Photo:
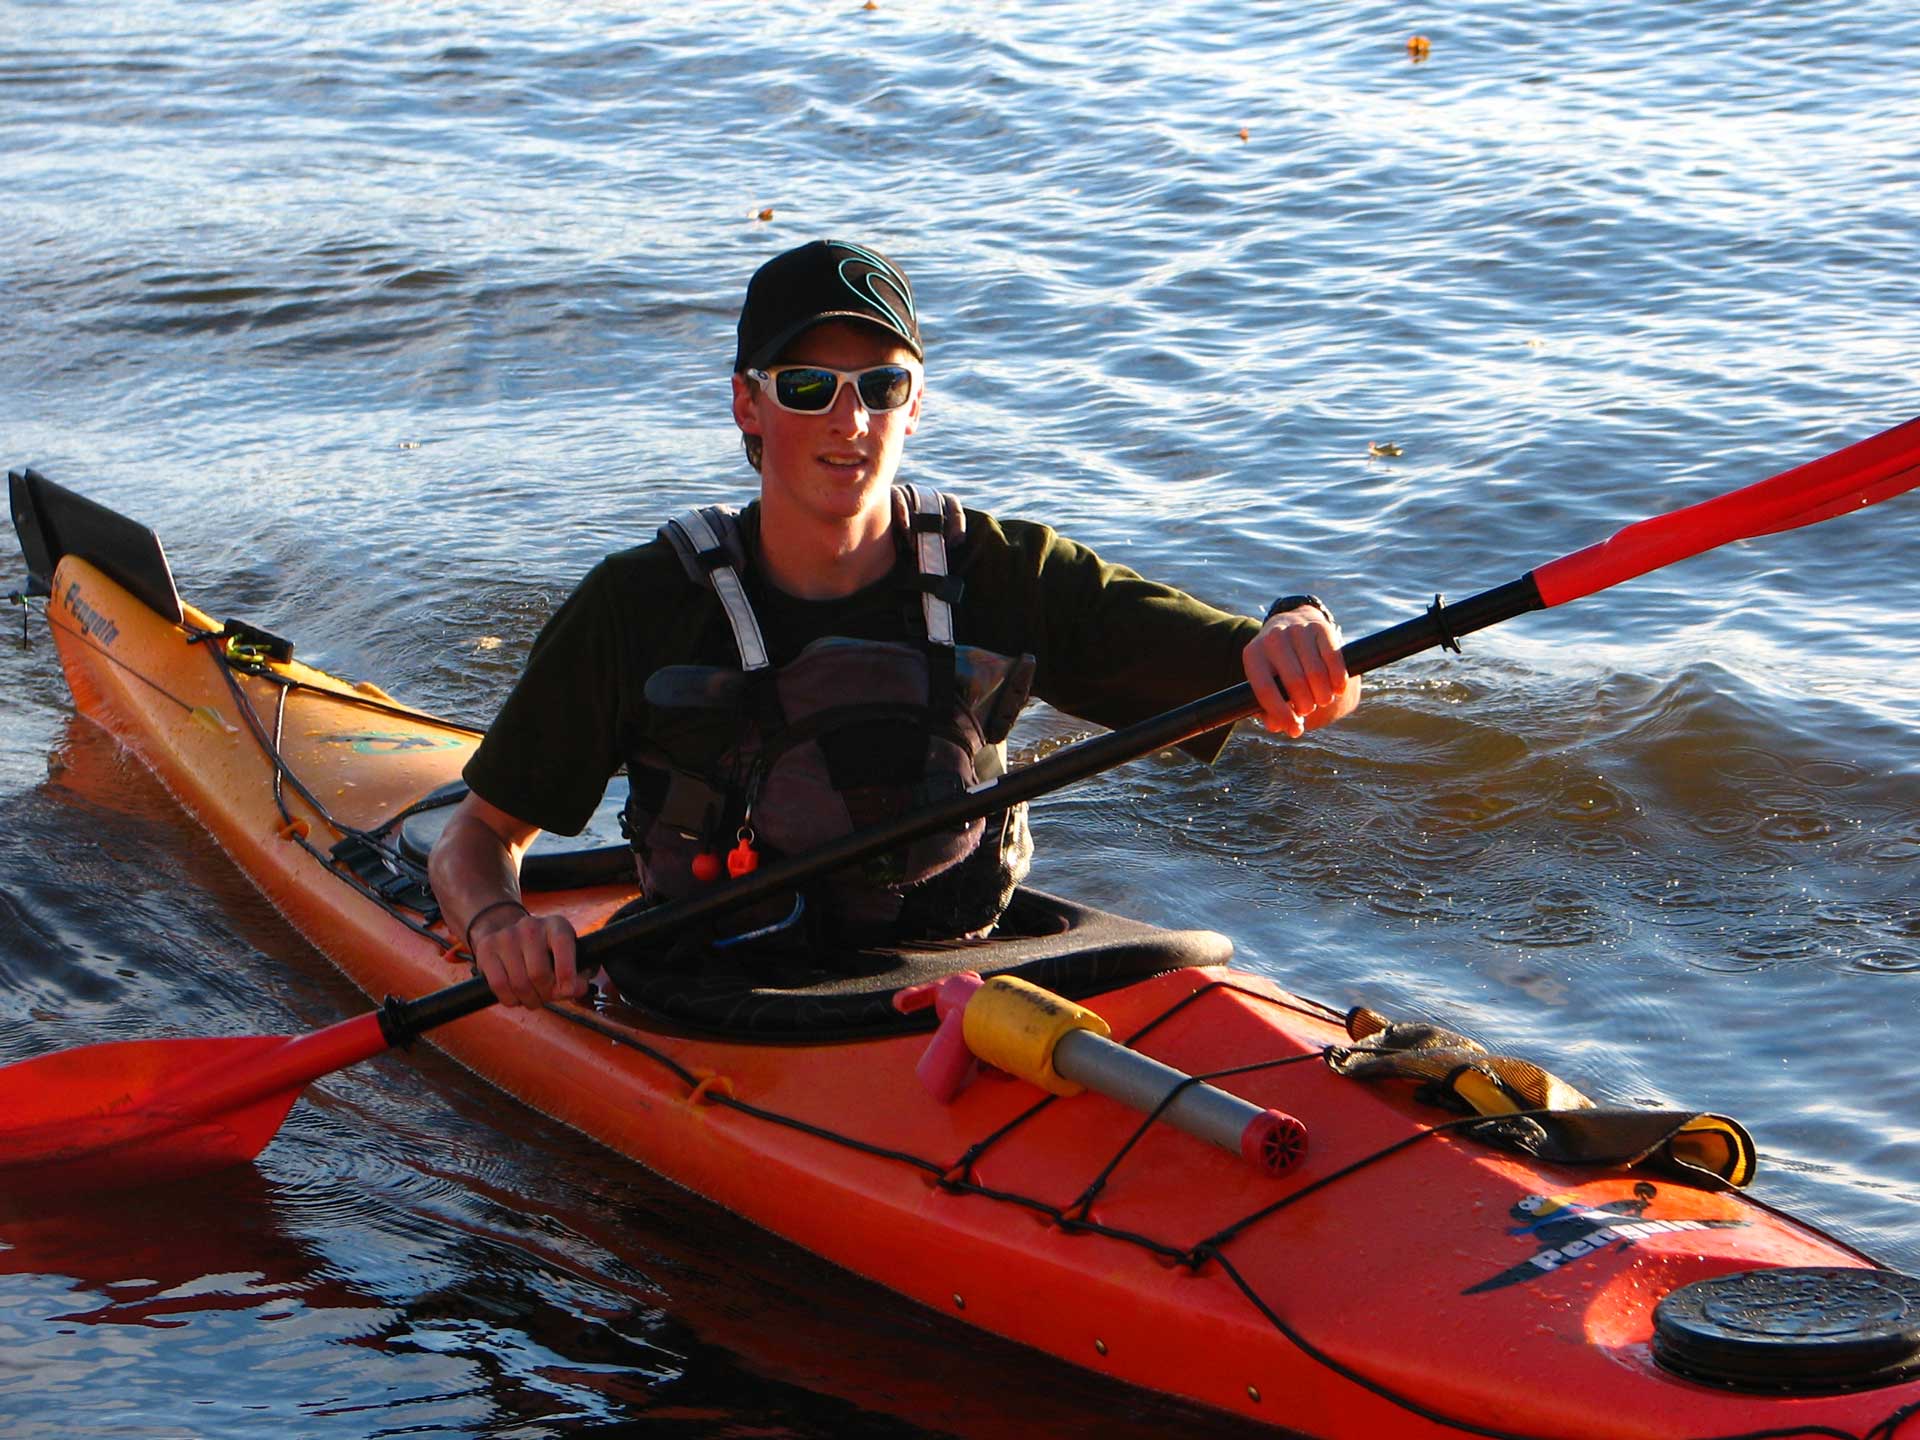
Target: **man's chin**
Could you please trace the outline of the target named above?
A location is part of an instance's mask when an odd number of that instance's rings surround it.
[[[865,469],[842,476],[817,474],[806,485],[787,488],[787,500],[800,511],[809,512],[822,520],[853,521],[871,513],[875,508],[886,504],[890,485],[874,470]]]
[[[836,467],[825,470],[814,492],[823,503],[851,518],[863,513],[875,503],[875,497],[883,494],[890,488],[876,466],[866,465],[858,467]]]

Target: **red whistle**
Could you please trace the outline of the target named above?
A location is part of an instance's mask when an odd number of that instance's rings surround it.
[[[729,875],[733,878],[739,878],[756,870],[760,862],[760,855],[753,847],[750,839],[743,837],[727,855],[726,867]]]

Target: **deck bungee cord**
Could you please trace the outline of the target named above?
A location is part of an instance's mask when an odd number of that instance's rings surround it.
[[[199,647],[209,657],[232,698],[236,713],[272,768],[272,798],[283,819],[282,837],[304,850],[328,872],[368,898],[409,929],[452,952],[458,944],[432,927],[439,913],[421,872],[416,874],[404,854],[383,837],[406,819],[435,803],[424,799],[371,828],[343,824],[287,764],[281,747],[288,697],[298,692],[308,692],[376,714],[416,721],[427,717],[437,726],[478,738],[485,728],[438,716],[433,717],[375,696],[311,683],[273,669],[266,657],[231,643],[237,634],[228,626],[217,628],[183,624],[186,645]],[[332,851],[324,851],[310,841],[310,821],[294,815],[286,803],[285,788],[290,787],[326,827],[373,859],[427,897],[421,906],[404,906]],[[49,624],[187,713],[204,720],[201,709],[112,653],[84,629],[61,621],[55,608],[44,605]],[[272,734],[235,676],[242,674],[267,683],[276,689]],[[239,634],[262,634],[246,626]],[[19,597],[23,606],[34,597]]]
[[[425,875],[413,875],[398,848],[387,844],[381,835],[399,824],[418,807],[411,807],[373,829],[343,825],[286,762],[282,748],[287,701],[296,691],[309,690],[337,699],[335,692],[276,673],[259,660],[237,661],[227,646],[206,643],[205,650],[211,656],[232,697],[235,709],[272,767],[273,800],[283,819],[282,835],[322,863],[329,872],[362,892],[406,927],[451,951],[454,943],[431,927],[440,910],[425,883]],[[277,687],[273,732],[271,737],[236,676],[237,671],[269,681]],[[308,821],[294,815],[286,803],[284,787],[288,785],[341,839],[325,853],[311,842]],[[342,854],[342,844],[355,846],[403,885],[384,887],[371,881],[364,869],[355,869]],[[416,719],[419,714],[367,696],[352,696],[349,702],[377,713]],[[416,889],[426,896],[422,906],[401,907],[396,897],[401,889]],[[483,731],[457,722],[438,722],[451,729],[478,736]],[[220,640],[221,634],[201,632],[187,643]]]

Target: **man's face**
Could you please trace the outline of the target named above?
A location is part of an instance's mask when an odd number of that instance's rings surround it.
[[[776,513],[801,513],[822,521],[843,522],[886,508],[906,437],[917,428],[922,398],[917,387],[909,404],[894,410],[869,411],[852,384],[842,384],[830,407],[814,414],[784,410],[754,380],[735,375],[733,413],[743,433],[760,437],[763,504]],[[814,365],[848,371],[889,364],[917,365],[910,351],[880,329],[855,322],[827,321],[809,328],[788,345],[774,365]]]

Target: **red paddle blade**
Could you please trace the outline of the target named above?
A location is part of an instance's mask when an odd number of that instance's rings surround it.
[[[376,1015],[365,1015],[310,1035],[108,1042],[59,1052],[0,1068],[0,1197],[29,1198],[174,1180],[249,1161],[273,1138],[304,1086],[315,1078],[388,1048]]]
[[[1796,528],[1859,509],[1920,486],[1920,421],[1919,417],[1820,459],[1719,497],[1629,525],[1607,540],[1536,568],[1532,574],[1545,606],[1553,607],[1729,542]]]
[[[0,1192],[52,1194],[57,1190],[155,1182],[244,1162],[256,1155],[276,1131],[300,1091],[296,1087],[202,1119],[180,1104],[232,1067],[253,1062],[286,1042],[283,1036],[113,1042],[48,1055],[0,1069]]]

